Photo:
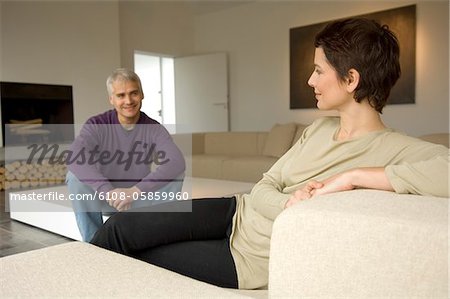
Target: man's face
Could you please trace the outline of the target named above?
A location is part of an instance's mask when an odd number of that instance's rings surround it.
[[[120,124],[135,124],[139,119],[143,96],[140,91],[138,83],[130,81],[118,80],[112,83],[112,90],[111,94],[109,98],[110,102],[114,107],[117,112],[118,117]]]

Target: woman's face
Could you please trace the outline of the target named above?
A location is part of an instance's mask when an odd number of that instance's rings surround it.
[[[353,94],[348,92],[345,86],[345,83],[340,80],[338,74],[332,65],[328,61],[322,48],[319,47],[315,49],[314,63],[315,67],[313,72],[308,81],[308,85],[313,88],[317,102],[317,107],[322,110],[336,110],[340,111],[344,107],[353,101]]]

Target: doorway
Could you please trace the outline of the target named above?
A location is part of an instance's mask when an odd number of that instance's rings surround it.
[[[174,58],[145,52],[135,51],[134,56],[134,69],[140,78],[144,94],[144,99],[142,103],[142,111],[155,120],[163,124],[175,124],[175,108],[174,63]]]
[[[141,79],[144,96],[142,104],[142,109],[148,116],[165,125],[170,133],[184,133],[218,131],[229,131],[228,70],[227,53],[218,53],[174,58],[157,54],[135,51],[134,56],[134,69]]]

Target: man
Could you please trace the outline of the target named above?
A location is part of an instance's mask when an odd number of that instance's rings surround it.
[[[141,111],[142,101],[144,97],[140,80],[134,72],[124,69],[117,69],[107,79],[107,88],[110,102],[114,109],[92,117],[86,122],[71,147],[72,155],[77,158],[67,165],[69,170],[66,180],[70,195],[78,195],[72,201],[79,230],[84,241],[89,242],[103,223],[102,212],[122,212],[134,207],[152,204],[154,198],[153,194],[158,193],[159,197],[166,199],[174,199],[181,190],[185,167],[185,163],[182,153],[174,143],[170,135],[164,127]],[[152,172],[151,167],[157,168]]]

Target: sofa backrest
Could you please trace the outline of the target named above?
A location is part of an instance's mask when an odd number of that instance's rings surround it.
[[[213,132],[205,134],[204,142],[204,154],[216,154],[239,155],[256,155],[260,154],[264,139],[265,132]]]
[[[437,133],[433,134],[423,135],[419,137],[420,139],[433,143],[444,145],[444,146],[449,147],[449,140],[450,134],[448,133]]]
[[[286,124],[275,124],[267,134],[267,135],[262,153],[263,155],[272,157],[279,158],[283,155],[298,141],[307,125],[295,123],[288,123]]]
[[[223,155],[261,155],[279,158],[293,145],[298,141],[307,125],[295,123],[287,124],[275,124],[269,132],[213,132],[185,134],[178,134],[172,135],[176,144],[187,144],[192,141],[192,155],[202,154]],[[185,141],[189,138],[189,142]]]
[[[300,124],[295,124],[297,125],[296,130],[296,134],[295,132],[294,138],[292,142],[292,146],[299,140],[302,135],[304,130],[305,130],[308,125]]]

